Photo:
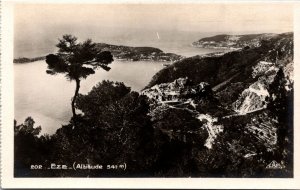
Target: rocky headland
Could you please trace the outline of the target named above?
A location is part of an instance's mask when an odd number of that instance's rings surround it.
[[[166,53],[161,50],[157,48],[151,47],[135,47],[119,45],[114,45],[102,43],[98,43],[96,47],[100,49],[103,51],[110,51],[116,60],[137,61],[149,61],[170,62],[174,62],[184,58],[183,56],[172,53]],[[32,58],[28,58],[24,57],[20,58],[16,58],[12,61],[15,63],[27,63],[41,60],[45,60],[45,56],[39,56],[41,57]]]
[[[210,37],[203,38],[199,40],[192,43],[192,45],[196,47],[207,48],[228,49],[233,49],[231,50],[239,49],[247,47],[256,47],[260,46],[262,40],[267,40],[275,36],[276,36],[276,34],[268,33],[264,33],[262,34],[258,34],[238,35],[228,35],[226,34],[218,35]]]

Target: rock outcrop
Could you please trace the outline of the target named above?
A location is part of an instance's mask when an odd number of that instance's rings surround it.
[[[151,100],[154,101],[161,103],[182,102],[186,102],[188,99],[192,98],[196,100],[196,99],[212,96],[212,92],[211,88],[209,84],[205,82],[202,82],[196,85],[193,85],[193,82],[186,77],[185,78],[181,78],[177,79],[170,83],[163,83],[152,87],[141,92],[145,95]]]
[[[218,134],[223,131],[223,126],[217,123],[218,119],[212,115],[208,114],[209,110],[208,109],[204,109],[206,111],[203,115],[203,108],[210,107],[214,107],[214,103],[216,105],[212,90],[209,84],[205,82],[202,82],[198,84],[193,84],[193,82],[186,77],[177,79],[170,83],[165,83],[157,85],[143,91],[142,90],[142,94],[147,96],[152,103],[152,110],[149,114],[154,118],[158,118],[165,113],[174,110],[178,110],[183,111],[199,121],[198,127],[195,131],[190,129],[188,133],[196,133],[201,129],[203,134],[204,129],[208,135],[205,141],[204,146],[211,149]],[[173,138],[172,133],[173,135],[174,129],[168,129],[170,130],[163,129],[163,131]],[[184,130],[185,127],[184,124],[180,130]]]

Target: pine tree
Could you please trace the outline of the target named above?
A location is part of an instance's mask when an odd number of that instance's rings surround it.
[[[93,42],[89,39],[79,44],[76,37],[71,35],[63,35],[62,39],[59,39],[59,43],[56,45],[59,49],[57,54],[50,54],[46,56],[46,63],[48,64],[48,68],[47,73],[53,75],[60,73],[64,73],[68,80],[74,80],[76,83],[76,87],[74,96],[71,103],[73,116],[75,118],[76,114],[75,109],[75,105],[77,97],[79,93],[80,85],[80,81],[86,78],[90,75],[95,73],[95,69],[101,68],[109,72],[110,68],[108,65],[113,61],[113,57],[110,52],[106,51],[100,52],[102,51],[97,48],[97,44]]]
[[[277,124],[277,140],[278,150],[274,157],[275,161],[277,159],[278,162],[282,161],[283,158],[284,160],[284,150],[289,149],[290,144],[289,146],[288,140],[289,142],[292,138],[290,133],[289,132],[293,126],[290,126],[290,122],[288,121],[290,117],[289,114],[292,114],[288,111],[290,110],[289,106],[290,98],[289,98],[287,90],[285,88],[286,81],[283,70],[284,69],[280,68],[277,73],[273,81],[270,85],[269,88],[269,92],[270,96],[268,105],[267,107],[270,112],[272,117],[277,119],[278,123]]]
[[[287,92],[285,88],[285,82],[286,84],[284,73],[282,68],[280,68],[277,73],[272,83],[270,84],[269,89],[269,93],[270,95],[268,107],[270,111],[278,117],[278,119],[283,119],[285,118],[285,114],[287,110]]]

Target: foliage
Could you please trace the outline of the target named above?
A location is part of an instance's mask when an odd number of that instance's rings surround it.
[[[203,127],[201,122],[193,116],[196,116],[192,114],[191,115],[190,111],[183,109],[175,109],[170,108],[166,109],[162,108],[157,108],[154,112],[152,116],[153,123],[153,127],[155,130],[155,152],[157,160],[153,164],[155,176],[160,177],[167,177],[190,176],[195,175],[195,154],[201,150],[205,149],[204,144],[208,136],[207,132]]]
[[[146,171],[150,172],[150,164],[153,157],[152,153],[153,133],[149,116],[147,114],[149,108],[146,97],[140,95],[136,92],[130,92],[130,88],[126,87],[123,83],[104,81],[95,86],[87,95],[80,95],[76,104],[78,109],[82,109],[83,115],[77,117],[75,127],[71,122],[57,131],[55,135],[56,142],[62,144],[57,149],[57,157],[58,162],[64,161],[70,164],[75,160],[78,162],[87,163],[116,164],[121,164],[126,163],[128,168],[125,173],[122,171],[122,175],[128,175],[133,176],[138,175],[149,175]],[[74,175],[105,176],[118,175],[118,171],[98,171],[80,172]],[[62,175],[71,175],[63,173]]]
[[[280,116],[280,118],[287,118],[282,114],[286,113],[288,104],[287,103],[287,92],[285,88],[285,84],[286,84],[284,73],[282,68],[280,68],[277,73],[275,77],[273,82],[270,84],[269,89],[270,98],[269,99],[268,109],[270,109],[276,116]]]
[[[284,156],[287,169],[283,170],[267,170],[265,166],[274,159],[278,160],[278,155],[273,154],[277,151],[268,151],[266,146],[260,142],[250,133],[245,133],[245,126],[252,121],[256,114],[262,114],[266,111],[235,117],[224,118],[219,121],[224,126],[224,130],[217,138],[211,149],[207,149],[204,145],[208,137],[208,133],[204,126],[190,110],[182,108],[171,108],[157,107],[150,117],[149,112],[149,104],[147,98],[132,91],[122,83],[107,81],[103,81],[95,86],[87,95],[79,95],[76,105],[83,113],[76,118],[76,126],[74,117],[68,125],[63,126],[52,136],[38,136],[40,128],[34,128],[34,121],[30,118],[20,125],[15,125],[15,137],[16,149],[15,166],[16,176],[42,176],[113,177],[224,177],[279,177],[291,176],[292,167],[292,160],[288,160],[291,156],[292,150],[288,149],[288,155]],[[32,163],[39,163],[45,165],[52,163],[71,165],[75,162],[79,163],[98,164],[127,164],[127,171],[113,170],[85,170],[29,171],[28,166]],[[248,152],[255,152],[254,156],[244,157]],[[20,134],[27,134],[26,138]]]
[[[266,108],[271,111],[271,116],[274,117],[278,120],[277,126],[278,140],[278,154],[279,160],[284,160],[288,168],[291,170],[293,166],[293,122],[294,112],[293,114],[294,106],[293,108],[294,96],[293,98],[294,90],[288,91],[285,89],[286,81],[283,70],[284,69],[280,68],[275,76],[274,81],[270,84],[269,89],[270,95],[269,102]]]
[[[247,88],[248,84],[244,84],[243,82],[235,82],[237,83],[232,83],[230,84],[224,89],[217,92],[216,95],[220,102],[225,106],[229,108],[230,108],[232,103],[237,100],[240,95],[245,88]]]
[[[59,43],[55,46],[59,47],[57,55],[52,54],[46,55],[46,63],[48,64],[48,68],[47,73],[53,75],[60,73],[64,74],[67,79],[76,81],[76,88],[74,96],[72,102],[72,108],[73,116],[76,117],[75,108],[75,104],[77,96],[79,91],[80,85],[80,80],[86,78],[90,75],[95,73],[95,69],[101,68],[107,71],[111,70],[110,69],[109,64],[113,61],[113,57],[110,52],[106,51],[100,52],[102,51],[97,48],[97,44],[93,42],[89,39],[79,44],[76,37],[71,35],[64,35],[62,39],[59,39]]]
[[[39,176],[40,174],[35,171],[30,169],[31,165],[35,165],[47,163],[49,164],[48,160],[51,160],[52,150],[52,142],[50,136],[46,134],[47,135],[39,136],[41,130],[41,126],[36,127],[34,126],[35,122],[31,117],[25,118],[24,124],[17,125],[16,120],[14,123],[14,147],[15,173],[14,173],[16,177],[21,176]]]
[[[77,104],[77,108],[83,111],[86,117],[95,118],[95,115],[100,115],[104,118],[107,113],[106,113],[108,109],[113,109],[109,106],[115,102],[119,100],[129,93],[130,92],[130,88],[125,86],[123,83],[117,82],[113,82],[105,80],[93,87],[91,91],[87,95],[83,95],[79,94],[76,104]]]

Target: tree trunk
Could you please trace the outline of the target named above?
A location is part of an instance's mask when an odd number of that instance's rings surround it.
[[[76,117],[75,104],[77,97],[79,93],[80,84],[80,80],[78,79],[76,79],[76,87],[74,96],[72,100],[72,105],[71,103],[73,116],[75,118]]]

